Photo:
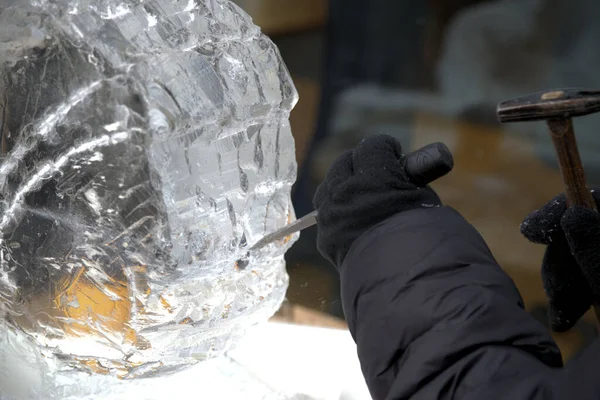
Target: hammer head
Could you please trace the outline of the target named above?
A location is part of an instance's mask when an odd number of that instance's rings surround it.
[[[556,90],[537,93],[511,100],[500,102],[497,107],[497,117],[500,122],[514,122],[544,120],[560,118],[570,118],[590,114],[600,111],[600,91],[595,91],[575,89],[560,89]]]

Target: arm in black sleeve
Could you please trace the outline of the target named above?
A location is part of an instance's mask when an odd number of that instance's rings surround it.
[[[597,369],[600,365],[600,345],[596,342],[578,359],[563,369],[560,352],[547,330],[525,311],[521,297],[513,282],[498,265],[484,241],[477,231],[449,206],[402,212],[371,228],[354,242],[344,261],[341,271],[343,305],[350,330],[357,344],[362,370],[374,399],[572,399],[600,398],[600,382],[597,378]]]

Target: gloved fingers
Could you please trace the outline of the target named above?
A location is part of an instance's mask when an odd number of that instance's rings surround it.
[[[547,246],[542,264],[541,272],[544,289],[549,300],[549,316],[552,330],[556,332],[563,332],[571,329],[590,307],[592,303],[592,292],[583,274],[570,250],[565,237],[559,237]]]
[[[561,194],[550,201],[539,209],[533,212],[525,218],[520,227],[521,232],[526,238],[532,242],[542,244],[547,244],[551,242],[555,236],[562,234],[560,227],[560,221],[567,208],[565,195]],[[600,191],[591,190],[597,205],[600,209]]]
[[[353,160],[353,150],[349,149],[342,153],[332,164],[329,168],[325,178],[325,182],[327,182],[328,189],[331,190],[341,183],[346,181],[352,177],[354,173]]]
[[[563,230],[571,251],[580,267],[588,283],[592,289],[595,301],[600,301],[600,213],[594,210],[583,207],[576,206],[568,209],[564,214],[561,220],[561,226]]]
[[[326,189],[326,185],[322,182],[317,188],[315,194],[313,198],[313,207],[318,210],[321,207],[326,203],[328,196],[328,190]]]
[[[378,134],[370,136],[362,141],[355,149],[353,153],[353,163],[355,175],[370,175],[377,177],[379,173],[388,176],[391,174],[397,179],[405,179],[405,175],[401,161],[403,156],[401,144],[395,139],[388,135]]]
[[[313,201],[314,207],[318,209],[321,204],[328,199],[334,189],[340,184],[350,179],[353,173],[352,156],[353,150],[347,150],[334,161],[328,170],[325,179],[317,188]]]
[[[521,224],[520,229],[521,233],[531,242],[541,244],[548,244],[552,242],[553,238],[562,234],[560,227],[560,220],[567,208],[565,195],[561,194],[553,199],[542,207],[528,215]]]
[[[573,328],[576,324],[590,308],[590,304],[584,305],[582,301],[578,305],[574,305],[573,308],[567,308],[557,305],[550,301],[549,304],[549,318],[552,331],[557,333],[566,332]],[[579,308],[574,307],[579,305]]]

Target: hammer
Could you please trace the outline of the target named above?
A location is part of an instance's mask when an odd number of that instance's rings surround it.
[[[546,120],[558,159],[562,178],[564,183],[567,206],[581,206],[597,210],[596,202],[587,186],[583,167],[577,145],[573,127],[572,118],[593,113],[600,111],[600,91],[594,91],[574,89],[561,89],[538,93],[499,103],[497,107],[497,116],[500,123]],[[597,321],[597,326],[600,330],[600,305],[593,305]]]

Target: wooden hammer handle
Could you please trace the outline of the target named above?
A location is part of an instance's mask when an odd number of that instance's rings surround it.
[[[567,203],[568,207],[577,206],[581,206],[593,209],[598,210],[595,200],[587,185],[583,166],[578,149],[571,119],[567,118],[564,119],[551,119],[547,121],[556,152],[558,157],[560,169],[564,184]],[[600,333],[600,304],[594,304],[593,307],[596,319],[596,328]]]
[[[587,185],[583,166],[578,149],[571,119],[552,119],[547,121],[558,158],[561,173],[565,187],[565,192],[568,206],[581,206],[597,210],[597,206],[592,194]]]

